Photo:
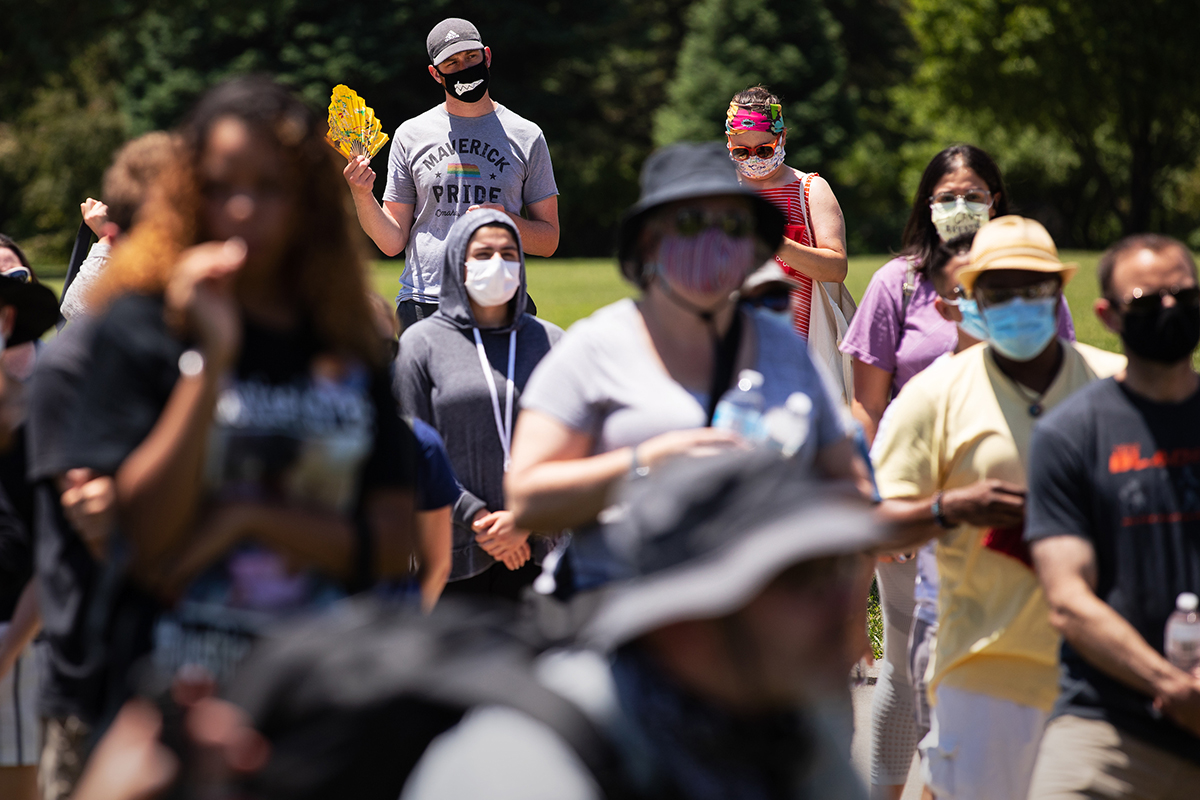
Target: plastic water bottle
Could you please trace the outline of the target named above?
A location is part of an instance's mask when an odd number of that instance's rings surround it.
[[[746,369],[739,373],[737,384],[723,395],[716,408],[713,419],[713,427],[733,431],[749,442],[760,442],[763,437],[762,419],[764,402],[760,389],[764,381],[762,374],[754,370]]]
[[[1175,612],[1169,617],[1165,630],[1165,653],[1168,660],[1179,669],[1192,673],[1200,664],[1200,615],[1197,611],[1200,600],[1195,593],[1185,592],[1178,595]]]
[[[763,424],[767,441],[773,447],[781,452],[783,456],[789,458],[801,449],[808,437],[810,429],[813,404],[809,396],[801,392],[795,392],[789,396],[784,406],[772,408],[764,415]]]

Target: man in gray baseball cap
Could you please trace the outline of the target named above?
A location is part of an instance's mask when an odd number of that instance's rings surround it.
[[[396,309],[403,329],[435,312],[439,299],[445,237],[456,219],[478,208],[491,208],[507,213],[517,228],[526,253],[549,257],[556,250],[559,238],[557,190],[546,140],[540,128],[490,98],[491,52],[472,23],[462,18],[448,18],[437,24],[427,36],[428,73],[444,89],[444,102],[399,126],[391,140],[386,185],[382,207],[373,196],[375,173],[365,155],[351,159],[344,171],[362,228],[389,257],[405,252],[405,265]]]

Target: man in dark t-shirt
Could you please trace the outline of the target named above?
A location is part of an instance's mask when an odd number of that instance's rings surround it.
[[[1053,411],[1035,428],[1031,445],[1026,538],[1050,606],[1052,623],[1063,634],[1061,694],[1042,742],[1029,798],[1120,797],[1185,798],[1200,792],[1200,675],[1182,671],[1164,658],[1164,628],[1180,593],[1200,591],[1200,379],[1192,367],[1191,355],[1200,340],[1200,298],[1195,263],[1183,244],[1163,236],[1139,235],[1119,241],[1102,258],[1099,268],[1102,296],[1095,310],[1106,326],[1121,336],[1129,364],[1124,372],[1084,388]]]

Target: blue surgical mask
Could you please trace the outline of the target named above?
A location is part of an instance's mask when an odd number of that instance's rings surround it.
[[[977,303],[974,299],[960,298],[956,301],[946,301],[957,306],[963,319],[957,324],[966,334],[981,341],[987,341],[989,337],[988,329],[979,311]]]
[[[987,332],[986,340],[1001,354],[1015,361],[1029,361],[1041,353],[1057,334],[1057,310],[1059,301],[1057,296],[1030,300],[1018,297],[999,305],[980,310]]]

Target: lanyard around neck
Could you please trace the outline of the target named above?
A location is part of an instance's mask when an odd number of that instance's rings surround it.
[[[480,363],[489,388],[497,431],[502,446],[504,457],[504,472],[508,471],[511,459],[512,418],[514,386],[516,339],[517,334],[515,329],[510,332],[507,371],[505,412],[502,419],[497,387],[493,375],[493,370],[488,360],[479,329],[474,327],[473,331]]]

